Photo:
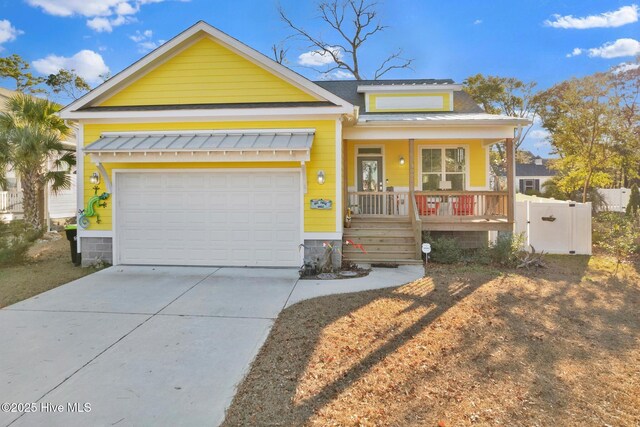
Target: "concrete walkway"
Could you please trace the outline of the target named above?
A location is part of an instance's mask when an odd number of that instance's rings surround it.
[[[128,266],[110,268],[0,310],[0,402],[30,403],[31,413],[0,411],[0,425],[25,426],[147,425],[196,426],[219,424],[241,380],[267,337],[274,320],[283,308],[302,300],[317,296],[402,285],[423,275],[422,266],[407,266],[396,269],[376,269],[368,277],[348,280],[320,281],[299,280],[296,269],[205,268],[183,267],[142,267]],[[86,412],[70,412],[78,407]]]

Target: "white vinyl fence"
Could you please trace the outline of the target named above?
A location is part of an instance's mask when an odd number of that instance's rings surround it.
[[[529,198],[519,197],[516,202],[515,217],[516,224],[515,229],[517,233],[524,233],[526,247],[533,246],[536,250],[552,254],[573,254],[592,255],[592,218],[591,203],[580,203],[533,197]]]
[[[630,197],[631,190],[626,188],[620,188],[618,189],[598,189],[598,191],[603,197],[606,204],[603,209],[605,210],[617,212],[624,212],[629,201]]]

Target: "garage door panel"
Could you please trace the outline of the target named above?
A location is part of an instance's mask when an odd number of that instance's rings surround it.
[[[200,172],[136,173],[117,174],[116,185],[117,214],[116,227],[117,256],[120,263],[129,264],[294,266],[299,265],[300,217],[300,180],[298,172]]]

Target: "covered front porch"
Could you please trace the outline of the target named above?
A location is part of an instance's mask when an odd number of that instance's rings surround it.
[[[484,231],[511,230],[513,226],[513,172],[512,139],[497,141],[486,141],[478,139],[440,140],[409,139],[405,140],[345,140],[344,173],[344,189],[346,204],[352,218],[369,217],[408,219],[425,230],[444,231]],[[492,143],[504,143],[508,155],[507,189],[494,190],[490,179],[489,160],[489,150]]]
[[[512,231],[514,223],[514,211],[513,142],[512,138],[494,139],[408,139],[370,140],[354,139],[344,141],[343,168],[343,188],[346,213],[352,219],[345,224],[344,239],[362,245],[369,253],[365,256],[347,244],[344,248],[345,258],[349,261],[408,262],[421,260],[422,231],[439,232],[452,232],[465,238],[484,235],[485,245],[490,231]],[[504,144],[508,156],[507,189],[494,190],[490,175],[489,151],[494,143]]]

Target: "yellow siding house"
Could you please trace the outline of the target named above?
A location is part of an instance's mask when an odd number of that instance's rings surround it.
[[[86,266],[97,258],[115,264],[261,266],[299,267],[303,262],[314,262],[327,243],[340,248],[344,240],[358,241],[371,249],[365,253],[345,244],[344,256],[350,261],[418,262],[422,231],[478,233],[512,228],[511,193],[491,190],[488,156],[490,144],[508,143],[524,120],[485,114],[450,80],[312,82],[205,23],[199,22],[62,110],[60,116],[76,124],[78,143],[79,250]]]

